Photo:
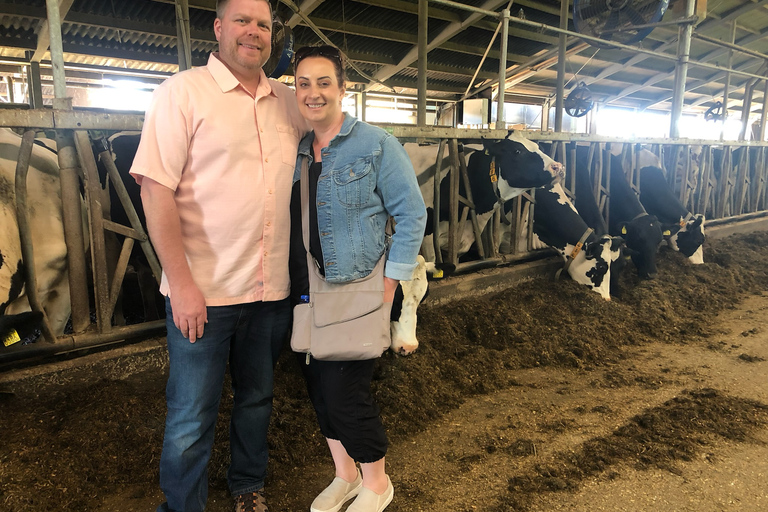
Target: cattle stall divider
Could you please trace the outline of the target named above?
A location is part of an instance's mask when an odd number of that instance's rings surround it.
[[[108,151],[99,154],[130,218],[130,226],[121,226],[103,218],[96,163],[86,130],[117,131],[141,131],[144,116],[125,114],[108,114],[42,109],[22,110],[0,110],[0,126],[39,130],[52,130],[73,135],[80,165],[78,171],[86,192],[90,235],[91,268],[94,273],[92,293],[96,300],[96,322],[79,331],[57,338],[54,343],[34,343],[24,346],[14,345],[0,349],[0,363],[73,351],[105,345],[162,331],[166,321],[160,320],[125,326],[114,326],[111,319],[118,291],[123,283],[129,253],[137,240],[149,259],[153,274],[158,281],[161,270],[146,233],[130,203]],[[724,223],[766,215],[768,206],[766,165],[768,144],[684,139],[623,139],[563,133],[520,131],[521,135],[534,141],[551,143],[557,159],[573,161],[577,146],[588,146],[588,161],[592,189],[601,212],[607,218],[610,201],[610,155],[620,144],[628,179],[635,182],[639,174],[637,154],[642,147],[648,149],[661,159],[668,181],[688,209],[694,213],[702,213],[715,223]],[[459,273],[500,265],[507,265],[550,256],[552,251],[538,249],[531,223],[535,190],[513,199],[508,225],[500,208],[484,231],[480,232],[471,192],[459,195],[460,179],[467,187],[469,179],[465,153],[459,142],[477,143],[484,139],[504,139],[508,134],[507,130],[485,129],[459,129],[444,127],[420,127],[384,124],[380,125],[402,141],[434,141],[439,148],[435,173],[439,173],[444,151],[448,150],[448,162],[451,187],[448,199],[440,196],[439,179],[434,182],[435,206],[446,199],[450,205],[449,236],[451,240],[446,258],[456,265]],[[106,267],[106,253],[103,242],[105,229],[126,237],[118,259],[118,270],[110,281]],[[459,264],[460,224],[470,222],[481,260]],[[436,213],[433,225],[435,260],[441,258],[439,217]],[[566,163],[565,187],[573,197],[573,172]],[[499,252],[499,240],[507,233],[511,239],[508,252]],[[25,244],[30,243],[31,234],[20,226],[20,237]]]
[[[102,201],[103,193],[88,129],[113,132],[142,129],[143,116],[129,115],[97,114],[55,109],[15,110],[0,110],[0,126],[24,129],[15,183],[20,242],[22,247],[22,258],[25,263],[25,286],[31,309],[43,313],[42,333],[47,343],[15,344],[0,350],[0,363],[63,353],[105,345],[160,331],[165,327],[165,320],[159,320],[124,326],[114,326],[112,318],[118,297],[128,266],[128,258],[135,242],[139,242],[158,284],[161,276],[161,268],[145,230],[141,224],[109,152],[103,150],[99,156],[110,178],[107,182],[114,187],[131,225],[124,226],[104,218]],[[32,238],[26,215],[26,178],[35,130],[54,130],[57,135],[57,142],[64,137],[73,137],[76,161],[73,169],[77,187],[84,191],[89,230],[90,265],[92,273],[92,290],[96,321],[95,325],[89,321],[85,327],[77,328],[73,318],[73,333],[54,338],[50,325],[36,293],[34,265],[27,262],[34,261]],[[105,242],[105,230],[125,236],[114,274],[109,280]],[[62,192],[62,206],[65,211],[74,209],[79,219],[80,197],[67,199]],[[67,243],[68,261],[82,260],[82,266],[87,267],[85,251],[71,251],[72,243]],[[89,296],[77,297],[77,289],[70,288],[71,301],[89,304]]]
[[[563,187],[570,198],[575,198],[575,173],[573,168],[578,146],[587,146],[587,162],[591,187],[596,203],[607,225],[609,220],[611,167],[612,153],[621,159],[625,177],[637,195],[640,187],[640,151],[646,149],[658,157],[668,183],[685,207],[694,214],[703,213],[708,222],[715,221],[719,224],[766,213],[768,206],[767,179],[768,143],[689,139],[645,138],[625,139],[579,134],[532,131],[517,131],[525,137],[536,142],[550,144],[549,155],[567,166]],[[459,197],[457,178],[454,174],[449,198],[440,197],[438,176],[434,183],[434,203],[435,213],[433,224],[433,243],[436,262],[441,260],[438,205],[445,200],[449,201],[448,249],[444,249],[446,260],[457,265],[457,273],[469,272],[477,268],[521,262],[552,254],[549,250],[543,251],[533,232],[531,219],[535,208],[535,189],[512,200],[508,222],[501,207],[495,212],[493,221],[478,235],[473,224],[480,262],[458,263],[459,226],[467,217],[467,209],[474,214],[471,197]],[[411,125],[385,125],[381,125],[402,142],[435,142],[440,146],[435,173],[439,172],[444,146],[452,147],[454,142],[477,143],[484,139],[504,139],[508,134],[508,130],[486,129],[459,129],[447,127],[415,127]],[[452,156],[448,173],[467,175],[466,164],[462,153],[459,164]],[[511,243],[497,243],[506,236],[511,239]],[[460,218],[458,212],[461,207],[466,208]]]

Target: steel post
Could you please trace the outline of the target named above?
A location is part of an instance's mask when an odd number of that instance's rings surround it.
[[[561,132],[563,124],[565,79],[567,53],[567,36],[561,32],[559,36],[558,49],[557,76],[556,91],[555,132]],[[560,21],[560,28],[566,30],[568,27],[568,14],[569,0],[561,0]]]
[[[418,0],[418,72],[417,87],[418,91],[417,108],[417,125],[421,127],[426,126],[427,71],[428,37],[428,0]]]
[[[727,118],[728,110],[728,104],[731,75],[730,71],[726,71],[722,105],[723,105],[723,123],[720,132],[720,140],[724,140],[724,123]],[[731,42],[735,42],[736,27],[736,23],[734,20],[731,24]],[[728,69],[732,69],[733,50],[729,50],[728,55]]]
[[[683,108],[688,66],[690,55],[691,36],[693,29],[692,24],[685,24],[679,30],[679,40],[677,56],[677,61],[675,74],[674,91],[671,114],[670,138],[679,138],[679,123]],[[686,0],[686,12],[684,16],[689,17],[693,16],[695,8],[695,0]]]
[[[191,68],[191,41],[190,34],[189,5],[188,0],[175,0],[176,21],[177,35],[177,47],[178,53],[179,71],[187,70]]]
[[[761,142],[765,141],[766,131],[766,123],[768,116],[768,81],[764,82],[764,87],[763,106],[761,114],[760,123],[760,137],[759,141]]]
[[[55,95],[54,108],[63,108],[64,103],[57,105],[56,100],[62,100],[67,97],[63,53],[63,45],[61,31],[61,21],[59,0],[46,0],[47,12],[49,31],[51,61]]]
[[[41,330],[46,341],[52,344],[56,342],[55,337],[50,327],[49,320],[37,294],[37,284],[35,262],[29,218],[29,206],[27,202],[27,178],[34,139],[34,131],[28,130],[23,135],[18,157],[15,175],[15,191],[16,213],[22,259],[24,263],[24,272],[26,295],[31,308],[34,311],[43,313],[43,321]]]
[[[26,67],[27,78],[29,94],[29,101],[30,107],[34,109],[43,107],[41,79],[39,62],[30,62]],[[27,59],[31,58],[33,52],[30,51],[26,52]]]
[[[499,80],[497,104],[497,114],[496,129],[504,129],[506,125],[504,117],[504,105],[506,90],[506,77],[507,55],[509,31],[510,9],[504,9],[501,14],[501,18],[502,28],[500,44],[501,43],[499,69]]]
[[[83,253],[85,245],[82,227],[81,204],[77,172],[78,164],[72,132],[60,130],[56,134],[60,170],[63,210],[63,218],[68,259],[73,329],[76,333],[84,331],[90,323],[85,259]],[[54,109],[65,110],[72,110],[71,99],[66,96],[66,87],[61,30],[61,20],[58,0],[46,0],[50,41],[50,49],[54,87]]]

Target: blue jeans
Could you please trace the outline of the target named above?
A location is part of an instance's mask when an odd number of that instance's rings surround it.
[[[166,298],[167,337],[170,365],[169,377],[166,390],[167,414],[160,468],[160,484],[167,501],[158,507],[158,512],[203,512],[208,496],[208,464],[214,439],[214,431],[226,368],[229,361],[234,401],[230,425],[231,464],[227,475],[229,490],[234,496],[259,490],[263,487],[267,466],[267,432],[273,401],[273,370],[289,328],[290,308],[288,300],[251,303],[207,308],[208,321],[203,336],[191,344],[174,325],[170,301]]]

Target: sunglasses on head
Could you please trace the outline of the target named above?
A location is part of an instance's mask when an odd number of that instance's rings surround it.
[[[301,60],[310,57],[324,57],[330,59],[335,60],[341,64],[342,60],[341,54],[337,47],[327,45],[320,46],[305,46],[296,51],[294,55],[294,68],[298,65]]]

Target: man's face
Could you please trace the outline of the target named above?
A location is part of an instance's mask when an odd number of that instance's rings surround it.
[[[237,75],[248,78],[256,75],[269,58],[271,50],[271,35],[272,23],[269,7],[265,0],[230,0],[221,18],[216,18],[214,25],[214,31],[219,44],[219,55],[222,61]]]

